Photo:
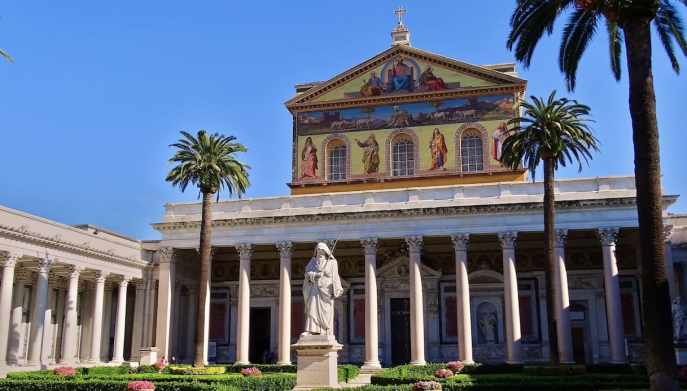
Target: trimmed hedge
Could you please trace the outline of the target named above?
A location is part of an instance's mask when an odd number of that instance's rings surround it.
[[[339,383],[347,383],[359,375],[360,369],[358,366],[350,364],[345,364],[343,365],[339,365],[337,369],[337,376]]]
[[[7,379],[9,380],[0,380],[0,391],[126,391],[128,382],[124,381],[96,380],[85,380],[79,379],[68,381],[49,380],[45,379],[19,380]],[[209,384],[190,382],[165,382],[163,383],[155,383],[156,391],[209,391],[221,389],[223,391],[239,391],[242,389],[229,385],[222,385],[221,388]]]
[[[226,373],[226,367],[217,366],[213,366],[203,367],[198,368],[190,366],[169,366],[169,373],[177,375],[218,375]]]
[[[226,366],[226,371],[230,373],[240,373],[242,369],[246,368],[250,368],[254,367],[259,369],[262,373],[296,373],[297,367],[294,365],[281,365],[259,364],[254,364],[252,365],[232,365]]]

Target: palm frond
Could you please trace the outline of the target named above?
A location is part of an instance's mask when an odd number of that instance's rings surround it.
[[[563,30],[563,34],[559,52],[559,64],[560,70],[564,73],[568,90],[574,90],[576,82],[576,74],[579,63],[583,54],[594,35],[596,31],[596,26],[600,15],[597,9],[585,9],[581,8],[572,12],[568,21]]]
[[[677,43],[683,54],[687,56],[687,41],[685,38],[683,25],[679,15],[676,10],[670,2],[666,0],[662,0],[657,11],[654,19],[654,23],[660,40],[675,72],[679,73],[680,69],[673,43],[673,39]]]
[[[221,190],[225,190],[231,195],[236,194],[239,198],[249,187],[248,172],[249,166],[236,159],[236,154],[248,151],[243,145],[237,142],[235,137],[222,135],[218,133],[210,134],[201,129],[196,136],[184,131],[181,132],[182,138],[169,146],[177,150],[169,161],[176,164],[168,174],[166,180],[178,187],[183,191],[190,185],[198,187],[201,193],[216,194],[218,199]]]
[[[14,62],[13,58],[5,51],[1,49],[0,50],[0,56],[9,62]]]
[[[621,59],[623,39],[622,31],[621,30],[616,22],[607,20],[606,22],[609,42],[610,65],[615,79],[618,81],[621,79]]]
[[[576,101],[563,98],[556,98],[554,90],[546,99],[533,96],[527,101],[522,103],[523,113],[522,117],[511,119],[508,123],[508,131],[502,147],[501,163],[507,167],[514,169],[524,166],[530,171],[533,180],[535,179],[536,169],[546,156],[553,158],[554,169],[576,163],[580,171],[583,163],[587,163],[592,157],[592,152],[598,150],[598,141],[589,128],[591,108]]]

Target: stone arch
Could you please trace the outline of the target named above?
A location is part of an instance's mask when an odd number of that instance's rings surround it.
[[[413,176],[417,175],[419,170],[420,165],[419,144],[419,140],[416,134],[412,129],[397,129],[390,133],[385,142],[385,153],[386,151],[385,162],[386,172],[389,177],[393,176],[391,163],[392,159],[392,146],[395,140],[404,136],[408,138],[412,141],[413,145],[414,167],[414,172]]]
[[[346,149],[345,178],[344,180],[349,180],[351,177],[351,147],[348,138],[339,134],[332,134],[325,138],[322,143],[321,148],[323,152],[323,159],[324,161],[322,165],[323,171],[322,179],[327,182],[329,181],[329,151],[333,146],[344,145]]]
[[[462,162],[462,152],[461,150],[463,137],[469,135],[474,135],[480,137],[482,144],[482,157],[483,169],[480,171],[476,171],[473,173],[481,173],[490,172],[489,157],[489,140],[488,131],[484,126],[479,123],[466,123],[457,128],[455,135],[456,167],[457,171],[463,173]]]

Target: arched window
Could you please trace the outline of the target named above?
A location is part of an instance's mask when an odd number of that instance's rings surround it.
[[[327,179],[331,181],[343,180],[346,179],[347,157],[347,146],[340,140],[332,140],[327,146]]]
[[[408,135],[402,134],[393,139],[391,147],[391,156],[392,176],[412,176],[415,172],[415,160],[414,151],[415,147],[412,139]]]
[[[481,136],[475,131],[470,130],[464,133],[461,139],[461,163],[463,172],[476,172],[483,171],[484,167],[483,158],[483,142]]]

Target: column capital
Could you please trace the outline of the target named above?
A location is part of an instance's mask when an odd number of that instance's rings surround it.
[[[108,274],[102,271],[96,271],[95,276],[95,282],[98,284],[104,284],[106,280],[106,278]]]
[[[21,255],[17,253],[10,252],[5,258],[5,259],[3,263],[4,267],[15,267],[21,257]]]
[[[55,260],[54,256],[52,256],[46,253],[44,257],[38,258],[39,273],[48,273]]]
[[[160,247],[156,252],[158,256],[158,259],[160,263],[170,263],[174,261],[174,251],[173,247]]]
[[[132,277],[128,276],[122,276],[119,282],[120,287],[127,287],[129,283],[132,279]]]
[[[253,247],[251,243],[239,243],[235,246],[239,254],[240,258],[250,258],[253,252]]]
[[[663,230],[663,234],[664,242],[666,243],[670,243],[671,241],[671,237],[673,230],[673,225],[664,225]]]
[[[72,265],[69,269],[69,278],[72,279],[78,279],[80,275],[83,270],[83,267]]]
[[[617,241],[619,232],[619,228],[615,227],[602,227],[604,228],[599,228],[597,232],[600,240],[603,246],[608,246],[615,245]]]
[[[279,252],[280,256],[282,258],[291,256],[293,247],[293,243],[290,241],[280,241],[275,244],[275,245]]]
[[[560,248],[564,248],[566,244],[568,235],[568,230],[566,229],[556,229],[555,232],[555,247]]]
[[[406,243],[408,247],[409,252],[419,252],[422,250],[423,244],[423,238],[420,234],[415,236],[408,236],[404,238]]]
[[[466,251],[469,241],[470,234],[468,233],[455,233],[457,234],[452,234],[450,238],[454,246],[454,250],[459,251]]]
[[[517,238],[517,231],[507,231],[498,233],[498,238],[502,249],[510,249],[510,250],[514,249],[516,244]]]
[[[378,239],[375,237],[367,237],[369,238],[364,238],[360,240],[362,246],[364,250],[365,255],[376,255],[377,248],[378,244]]]

